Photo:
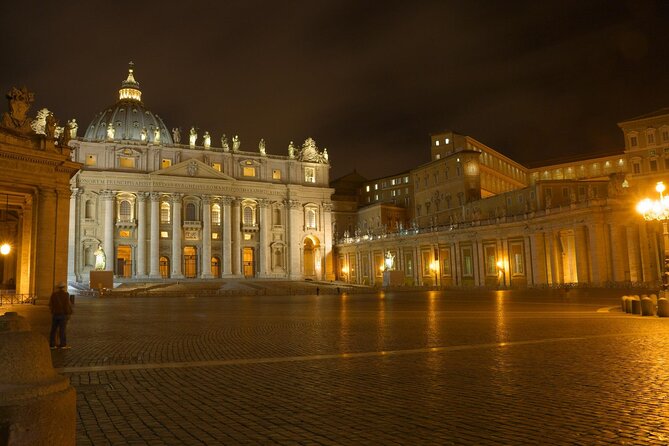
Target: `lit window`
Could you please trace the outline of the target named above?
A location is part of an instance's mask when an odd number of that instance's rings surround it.
[[[316,211],[313,209],[307,209],[306,214],[306,224],[307,228],[311,229],[315,229],[316,227]]]
[[[378,201],[379,197],[379,195],[377,194],[374,195],[374,200]]]
[[[222,167],[221,163],[215,163],[217,162],[213,163],[212,164],[212,168],[216,170],[217,171],[221,172],[222,171]]]
[[[243,176],[246,177],[254,177],[256,176],[256,172],[255,167],[250,167],[246,166],[244,167],[243,168]]]
[[[124,168],[134,168],[135,166],[135,158],[133,157],[119,157],[119,167]]]
[[[280,180],[281,178],[281,171],[278,169],[273,169],[272,174],[272,178],[275,180]]]
[[[169,238],[168,231],[160,231],[160,238]]]
[[[374,186],[374,190],[378,190],[378,184],[375,184]]]
[[[438,140],[436,140],[435,143],[436,146],[439,146],[440,145],[440,141]]]
[[[170,167],[172,164],[172,160],[170,159],[165,158],[161,160],[161,168],[164,169]]]
[[[370,191],[370,187],[368,184],[366,187],[366,192],[369,192]]]
[[[130,236],[130,231],[128,230],[119,230],[119,237],[125,238],[129,238]]]
[[[450,141],[449,138],[445,138],[445,144],[449,144]]]
[[[212,207],[211,215],[212,223],[216,225],[220,225],[221,221],[220,205],[215,203]]]
[[[210,235],[212,235],[212,239],[216,240],[217,239],[219,238],[219,234],[216,232],[214,232]]]
[[[187,203],[185,207],[185,212],[186,220],[191,221],[195,221],[197,218],[196,211],[196,207],[194,203]]]
[[[124,200],[120,202],[119,209],[119,221],[127,222],[131,220],[131,205],[129,201],[125,200]]]
[[[97,156],[94,154],[88,154],[86,157],[85,164],[88,166],[95,166],[97,163]]]
[[[251,240],[252,238],[252,234],[248,233],[244,233],[243,236],[244,240],[247,241]]]
[[[310,183],[315,183],[316,179],[315,168],[311,167],[305,167],[304,174],[305,182]]]
[[[170,204],[167,202],[163,201],[160,206],[160,222],[163,224],[169,224],[170,222]]]
[[[246,225],[252,225],[254,224],[254,220],[253,209],[251,206],[245,206],[243,209],[243,224]]]

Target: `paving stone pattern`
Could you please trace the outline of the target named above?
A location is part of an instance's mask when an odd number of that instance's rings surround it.
[[[569,291],[437,292],[386,293],[344,296],[242,296],[97,299],[78,299],[68,332],[72,351],[53,351],[53,365],[69,377],[78,394],[77,445],[223,445],[254,444],[317,445],[400,444],[404,445],[669,444],[669,319],[623,315],[619,309],[620,290],[573,290]],[[39,332],[48,333],[48,308],[41,306],[14,306]]]

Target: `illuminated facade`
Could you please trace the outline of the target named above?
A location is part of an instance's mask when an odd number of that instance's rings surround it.
[[[669,180],[669,108],[618,124],[625,135],[625,150],[621,153],[528,169],[472,138],[451,132],[442,132],[431,136],[431,161],[409,171],[413,208],[405,208],[408,224],[399,229],[384,226],[381,230],[362,226],[370,211],[380,218],[383,203],[361,202],[357,214],[358,224],[355,229],[339,236],[336,247],[337,273],[339,278],[348,282],[381,285],[384,273],[384,259],[388,254],[395,258],[395,269],[403,272],[405,285],[427,285],[473,287],[499,287],[556,286],[564,284],[603,286],[618,284],[655,284],[659,282],[663,265],[662,226],[657,222],[645,222],[633,209],[639,198],[653,189],[655,182]],[[380,179],[361,183],[361,197],[370,185],[380,184]]]
[[[232,277],[333,279],[331,219],[331,190],[328,186],[329,163],[326,151],[320,151],[310,137],[299,149],[290,144],[287,157],[267,154],[263,140],[255,152],[242,151],[240,138],[235,135],[230,144],[224,135],[218,146],[207,132],[200,138],[192,128],[186,145],[181,143],[180,129],[169,130],[160,117],[147,109],[141,99],[141,92],[131,66],[127,79],[122,82],[118,101],[98,114],[86,128],[83,136],[70,142],[73,160],[83,164],[83,168],[72,180],[69,267],[69,281],[88,283],[90,271],[95,269],[96,251],[101,246],[106,256],[106,269],[114,272],[116,281],[131,281],[177,279],[211,279]]]

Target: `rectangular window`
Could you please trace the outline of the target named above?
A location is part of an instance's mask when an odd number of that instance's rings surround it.
[[[566,188],[562,188],[562,194],[563,198],[569,198],[569,189],[565,187]]]
[[[664,161],[664,168],[667,170],[669,170],[669,158],[665,158]]]
[[[168,231],[160,231],[160,238],[169,238],[169,236]]]
[[[519,276],[524,275],[524,261],[523,244],[520,242],[516,243],[512,243],[509,245],[509,249],[511,260],[510,264],[511,272],[511,276]]]
[[[305,167],[304,173],[305,175],[305,182],[310,183],[315,183],[316,181],[316,177],[315,168],[311,167]]]
[[[409,183],[409,176],[405,176],[404,179],[404,183],[407,184]]]
[[[473,266],[472,247],[463,247],[461,253],[462,251],[462,265],[463,277],[473,277]]]
[[[94,154],[89,154],[86,156],[85,165],[88,166],[96,166],[97,162],[97,156]]]
[[[280,180],[281,178],[281,170],[279,169],[273,169],[272,174],[272,178],[275,180]]]
[[[255,177],[256,175],[256,171],[255,167],[252,167],[246,166],[244,167],[243,168],[243,176],[246,177]]]
[[[448,248],[440,248],[439,253],[440,257],[441,269],[442,276],[451,276],[451,270],[450,249]]]
[[[374,195],[374,200],[377,201],[379,200],[379,195],[377,194]]]
[[[169,167],[172,165],[172,161],[171,159],[163,158],[161,161],[161,169],[164,169]]]
[[[669,141],[669,131],[664,130],[663,132],[662,130],[662,137],[663,141]]]
[[[374,190],[378,190],[378,184],[375,184],[374,186]]]
[[[133,157],[119,157],[119,167],[124,168],[134,168],[135,166],[135,158]]]
[[[430,269],[430,264],[432,260],[432,255],[431,251],[422,251],[421,253],[422,267],[422,272],[423,276],[430,276],[432,273]]]
[[[484,248],[485,250],[485,268],[487,276],[497,276],[496,253],[496,249],[494,245],[489,245]]]
[[[654,172],[658,170],[658,167],[657,160],[650,160],[650,170]]]
[[[633,163],[633,173],[638,174],[640,173],[640,164],[638,163]]]
[[[635,147],[638,145],[638,140],[636,136],[631,136],[630,139],[630,146]]]
[[[654,144],[654,135],[653,133],[649,133],[648,135],[647,133],[647,140],[649,144]]]
[[[215,162],[213,163],[212,164],[212,168],[217,171],[221,172],[222,171],[222,167],[221,163],[217,163]]]
[[[217,240],[219,238],[219,234],[216,232],[212,232],[212,239]]]
[[[366,192],[370,192],[370,187],[368,184],[366,187]]]

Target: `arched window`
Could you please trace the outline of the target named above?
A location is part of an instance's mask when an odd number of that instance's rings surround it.
[[[313,209],[307,209],[306,214],[306,227],[310,229],[315,229],[316,227],[316,211]]]
[[[170,222],[170,205],[167,201],[163,201],[160,206],[160,222],[163,224],[169,224]]]
[[[92,246],[87,246],[84,251],[84,258],[85,266],[90,267],[94,266],[95,262],[94,249]]]
[[[187,202],[185,211],[186,215],[186,220],[190,221],[194,221],[197,220],[196,213],[196,208],[194,203],[188,203]]]
[[[254,224],[253,217],[253,208],[250,206],[244,206],[243,211],[243,224],[249,226]]]
[[[170,263],[169,258],[165,256],[161,256],[159,259],[159,264],[160,274],[162,278],[169,278],[170,274]]]
[[[220,205],[218,204],[214,204],[213,206],[212,204],[211,215],[211,219],[213,224],[215,225],[219,225],[221,224],[221,220]]]
[[[277,208],[276,207],[273,211],[273,225],[276,226],[280,226],[281,224],[281,210]]]
[[[93,219],[94,217],[94,204],[92,199],[88,199],[85,203],[85,218],[88,219]]]
[[[131,205],[129,201],[125,200],[124,200],[120,202],[119,211],[119,221],[122,221],[127,222],[131,220]]]
[[[211,272],[214,277],[220,277],[220,259],[217,257],[212,257],[211,260]]]

